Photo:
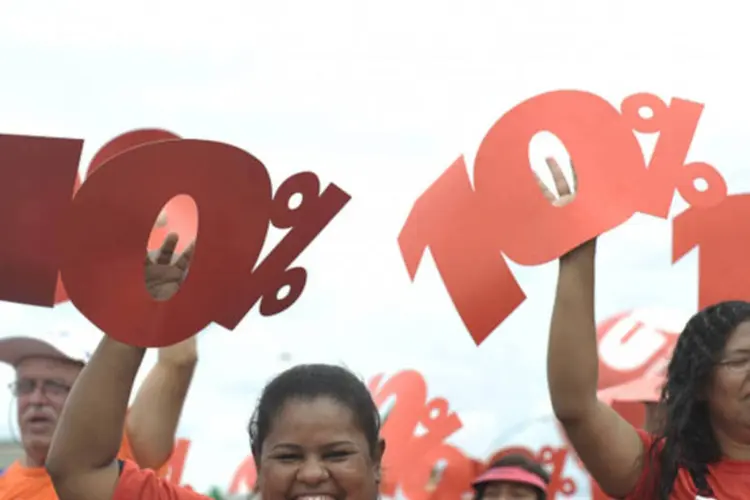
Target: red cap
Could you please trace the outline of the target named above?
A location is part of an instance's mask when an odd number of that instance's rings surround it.
[[[472,487],[476,487],[488,482],[510,482],[523,484],[535,487],[546,493],[547,491],[547,485],[541,477],[520,467],[512,466],[493,467],[487,471],[472,482]]]

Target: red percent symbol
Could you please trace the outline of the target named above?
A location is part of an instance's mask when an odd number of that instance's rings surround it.
[[[425,250],[429,248],[442,279],[459,315],[477,345],[485,340],[526,298],[503,256],[521,265],[539,265],[558,258],[584,242],[625,222],[637,211],[666,219],[676,188],[694,208],[716,207],[726,197],[727,185],[716,169],[705,163],[684,163],[703,105],[682,99],[673,99],[668,106],[652,94],[637,94],[624,99],[621,112],[599,96],[582,91],[557,91],[539,95],[512,108],[495,123],[482,142],[476,155],[473,188],[462,156],[457,159],[416,201],[399,235],[399,246],[410,277],[414,280]],[[553,207],[540,191],[529,161],[528,148],[532,138],[542,130],[555,134],[567,148],[574,163],[578,182],[576,200],[563,207]],[[661,133],[652,158],[647,166],[634,131]],[[697,189],[693,183],[700,177],[707,183],[706,190]],[[650,110],[650,118],[641,118],[640,111]]]
[[[286,269],[349,201],[349,196],[332,183],[321,193],[316,175],[306,171],[288,178],[274,195],[266,167],[248,152],[221,142],[175,139],[146,143],[112,156],[88,176],[71,201],[82,144],[80,140],[0,135],[0,229],[7,243],[0,248],[0,300],[52,307],[59,269],[71,300],[89,320],[115,339],[148,348],[169,345],[193,335],[214,321],[232,330],[259,299],[261,315],[280,314],[298,299],[305,285],[306,271],[300,267]],[[191,269],[180,291],[170,301],[156,301],[147,293],[143,279],[143,256],[157,215],[165,203],[179,194],[191,195],[199,210],[200,228]],[[277,247],[256,267],[270,224],[290,230]],[[297,193],[303,200],[297,208],[290,208],[289,199]],[[278,290],[288,284],[290,292],[279,298]]]
[[[542,447],[538,453],[532,454],[527,450],[515,448],[501,450],[491,455],[488,460],[477,460],[469,457],[460,449],[445,442],[463,426],[459,415],[452,409],[446,398],[428,398],[427,384],[422,374],[413,370],[403,370],[386,379],[381,373],[373,377],[368,385],[376,404],[382,409],[383,405],[395,398],[395,402],[385,420],[381,433],[387,444],[382,466],[386,473],[381,484],[381,492],[387,496],[393,496],[398,489],[410,500],[446,500],[462,498],[463,494],[471,491],[471,481],[481,473],[490,464],[505,454],[517,452],[527,453],[550,469],[551,475],[549,490],[550,495],[573,496],[577,490],[575,482],[566,475],[567,459],[570,453],[567,447]],[[442,475],[434,488],[428,488],[431,474],[441,462],[443,466]]]
[[[456,480],[443,483],[442,490],[448,489],[451,498],[459,498],[470,483],[472,471],[465,456],[444,441],[463,426],[456,412],[451,411],[445,398],[428,399],[427,384],[421,374],[413,370],[404,370],[385,380],[381,373],[371,379],[368,385],[376,405],[381,406],[395,396],[396,401],[383,426],[382,435],[391,448],[387,446],[382,466],[387,472],[381,485],[381,492],[387,496],[393,497],[398,487],[402,490],[405,497],[411,500],[427,500],[427,486],[432,468],[441,459],[451,460],[451,474],[460,476]],[[421,435],[417,435],[418,426],[426,430]]]
[[[710,164],[702,162],[685,163],[691,145],[704,107],[702,104],[681,99],[672,99],[668,107],[658,96],[646,93],[640,93],[627,97],[621,104],[622,117],[634,131],[646,134],[659,134],[648,168],[647,182],[649,196],[644,199],[644,205],[637,211],[667,219],[675,188],[690,206],[707,207],[717,205],[727,196],[727,185],[718,170]],[[706,185],[705,189],[699,189],[696,185],[697,180],[703,180]]]

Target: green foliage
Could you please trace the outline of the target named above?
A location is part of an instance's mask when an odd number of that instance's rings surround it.
[[[218,487],[214,486],[209,490],[209,491],[207,496],[215,500],[225,500],[225,496],[224,495]]]

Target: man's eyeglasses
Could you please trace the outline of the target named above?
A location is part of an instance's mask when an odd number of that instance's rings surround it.
[[[47,396],[66,396],[72,387],[59,381],[50,380],[20,379],[14,382],[9,385],[12,394],[16,397],[31,395],[40,385],[43,394]]]

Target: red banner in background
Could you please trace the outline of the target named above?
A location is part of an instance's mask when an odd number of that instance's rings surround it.
[[[182,438],[176,441],[176,443],[168,464],[168,469],[166,478],[174,483],[181,484],[185,464],[190,447],[190,440]]]
[[[237,494],[252,491],[255,485],[257,478],[257,472],[253,456],[250,454],[244,459],[235,472],[229,486],[228,490],[229,494]]]

